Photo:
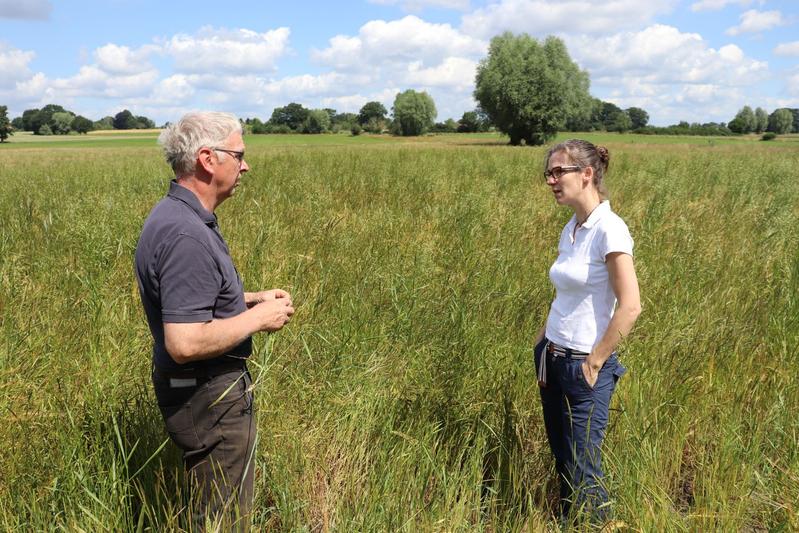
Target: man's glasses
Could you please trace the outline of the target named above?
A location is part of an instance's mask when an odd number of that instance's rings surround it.
[[[545,181],[553,177],[557,182],[564,174],[576,171],[582,170],[582,167],[578,166],[557,166],[552,168],[545,171],[544,175]]]
[[[244,158],[245,152],[243,151],[238,151],[220,148],[212,147],[213,150],[218,151],[224,152],[236,158],[240,164],[242,163]]]

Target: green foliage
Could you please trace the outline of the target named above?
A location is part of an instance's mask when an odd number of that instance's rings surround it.
[[[755,122],[754,131],[759,134],[763,132],[767,129],[768,125],[768,121],[769,115],[763,108],[757,107],[755,111]]]
[[[637,129],[642,128],[647,126],[649,119],[649,115],[644,109],[636,107],[631,107],[625,110],[625,112],[629,117],[631,121],[631,129]]]
[[[477,69],[474,97],[498,129],[509,136],[511,144],[518,145],[523,141],[529,145],[538,145],[547,142],[564,126],[570,117],[584,117],[590,113],[589,79],[587,73],[581,70],[571,59],[563,42],[555,37],[548,37],[542,44],[527,34],[517,36],[510,33],[505,33],[491,40],[488,57],[483,59]]]
[[[9,120],[7,110],[7,106],[3,105],[0,105],[0,142],[5,142],[8,137],[13,134],[14,128]]]
[[[352,125],[350,129],[351,135],[356,136],[360,135],[362,132],[362,128],[357,122],[353,124]]]
[[[612,124],[606,129],[609,131],[613,131],[617,132],[622,133],[629,131],[632,127],[632,121],[629,115],[625,111],[621,111],[615,115]]]
[[[742,108],[736,115],[733,120],[728,123],[728,127],[733,133],[746,134],[754,131],[757,126],[757,122],[754,111],[747,105]]]
[[[113,128],[119,130],[136,129],[138,124],[136,118],[129,110],[126,109],[116,114],[113,119]]]
[[[477,111],[468,111],[463,114],[457,125],[457,131],[463,133],[471,133],[481,131],[481,123]]]
[[[310,111],[298,103],[291,103],[283,107],[278,107],[274,109],[269,122],[273,126],[285,126],[291,130],[297,132],[301,131]]]
[[[430,131],[434,133],[456,133],[458,130],[458,123],[451,118],[450,118],[445,121],[440,123],[435,123]]]
[[[365,104],[360,110],[358,114],[358,122],[361,126],[365,126],[369,121],[374,119],[377,122],[384,123],[388,112],[381,102],[371,101]]]
[[[48,135],[52,134],[55,125],[52,122],[52,117],[54,113],[58,113],[67,111],[62,106],[54,104],[48,104],[34,114],[33,115],[29,115],[31,131],[41,135],[46,133],[41,133],[44,125],[49,127],[44,131],[49,131]],[[25,113],[23,113],[23,118],[24,120]]]
[[[53,132],[49,124],[45,123],[37,130],[36,134],[44,136],[48,136],[53,135]]]
[[[426,133],[433,126],[437,111],[433,99],[425,92],[419,92],[409,89],[396,95],[392,109],[393,117],[392,129],[394,134],[405,136],[417,136]]]
[[[793,115],[789,109],[785,108],[781,108],[776,110],[770,115],[769,120],[768,131],[780,134],[784,134],[792,132],[793,122]]]
[[[11,126],[17,131],[24,131],[24,122],[22,118],[23,117],[15,117],[11,122]]]
[[[75,115],[70,112],[58,112],[52,114],[50,123],[53,134],[68,134],[71,130],[71,124],[75,117]]]
[[[39,113],[39,109],[34,109],[23,110],[22,119],[23,125],[22,130],[27,131],[36,132],[33,121],[35,116]]]
[[[777,138],[777,134],[773,132],[767,132],[762,135],[761,141],[769,141],[773,140]]]
[[[70,128],[80,134],[85,134],[90,131],[94,130],[94,123],[89,119],[80,115],[75,116],[70,125]]]
[[[330,115],[326,110],[320,109],[309,110],[302,129],[303,133],[316,134],[322,133],[329,130],[331,122]]]
[[[110,130],[114,129],[113,120],[114,122],[114,117],[106,116],[99,120],[94,122],[94,130]]]
[[[143,116],[135,116],[136,125],[136,129],[152,129],[156,127],[155,122],[147,117]]]

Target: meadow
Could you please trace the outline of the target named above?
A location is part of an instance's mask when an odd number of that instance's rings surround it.
[[[298,313],[284,332],[256,337],[252,362],[259,421],[255,526],[266,531],[554,531],[557,487],[543,427],[531,349],[554,293],[547,275],[568,210],[556,207],[541,176],[544,148],[508,147],[496,136],[439,136],[405,141],[381,137],[320,136],[247,136],[247,160],[252,168],[234,196],[219,209],[220,224],[248,291],[279,286],[292,292]],[[662,138],[609,134],[585,134],[611,149],[609,184],[613,208],[627,221],[633,237],[644,312],[619,354],[628,371],[617,387],[605,449],[606,471],[617,517],[628,531],[799,531],[799,232],[799,137],[768,143],[748,139]],[[133,136],[44,140],[14,136],[0,151],[0,529],[12,531],[165,531],[182,527],[180,458],[164,431],[150,385],[150,339],[133,276],[133,253],[143,220],[172,178],[150,132]]]

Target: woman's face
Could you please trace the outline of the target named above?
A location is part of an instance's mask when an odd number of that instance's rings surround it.
[[[579,168],[570,158],[566,152],[556,152],[550,157],[547,168],[549,172],[546,178],[546,182],[551,189],[556,201],[560,205],[572,205],[583,192],[586,186],[585,174],[584,170]]]

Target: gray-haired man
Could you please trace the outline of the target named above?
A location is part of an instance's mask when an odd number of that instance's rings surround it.
[[[163,131],[158,139],[176,176],[166,197],[155,206],[145,221],[135,254],[135,266],[141,298],[153,338],[153,382],[158,403],[171,439],[181,448],[190,479],[196,527],[210,520],[246,517],[252,507],[255,425],[252,409],[251,379],[245,363],[251,352],[251,334],[262,331],[272,332],[281,329],[294,313],[290,295],[281,289],[252,293],[245,292],[218,226],[214,210],[235,192],[242,174],[250,169],[245,161],[242,128],[235,116],[220,112],[189,113]]]

